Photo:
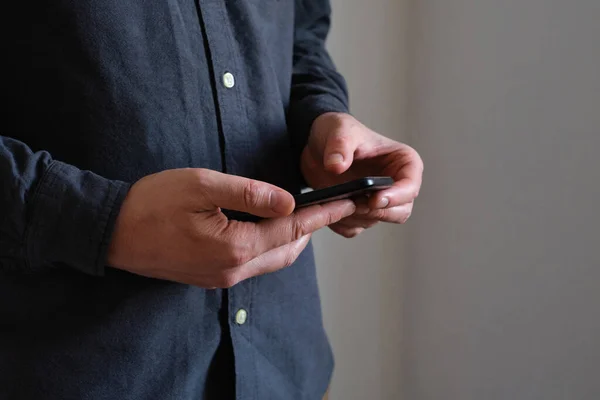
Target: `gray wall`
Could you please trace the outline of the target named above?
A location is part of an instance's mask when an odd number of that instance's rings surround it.
[[[379,226],[354,239],[344,239],[325,229],[314,236],[325,323],[336,355],[336,368],[332,384],[330,400],[373,400],[398,399],[400,391],[402,270],[405,240],[405,229],[400,227]],[[346,77],[350,89],[352,109],[356,116],[374,129],[400,140],[406,139],[405,106],[406,102],[405,67],[406,2],[402,0],[333,0],[333,27],[329,43],[331,52],[339,68]]]
[[[600,400],[600,121],[600,0],[413,0],[410,13],[409,124],[413,144],[422,152],[426,166],[426,181],[411,227],[404,287],[403,399],[412,400],[570,399]]]

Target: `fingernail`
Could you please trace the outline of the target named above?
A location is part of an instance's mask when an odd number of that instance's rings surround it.
[[[331,154],[327,157],[325,165],[330,166],[328,165],[333,165],[342,163],[344,160],[344,158],[342,154],[338,153],[335,153]]]
[[[288,212],[289,208],[289,204],[288,197],[286,194],[279,191],[271,191],[269,199],[269,205],[271,209],[275,212],[279,214],[283,214]]]
[[[364,205],[358,205],[356,209],[355,213],[358,214],[362,215],[367,214],[370,212],[370,208],[368,206]]]
[[[382,197],[384,198],[379,199],[376,205],[379,208],[385,208],[387,207],[389,203],[389,199],[386,197]]]

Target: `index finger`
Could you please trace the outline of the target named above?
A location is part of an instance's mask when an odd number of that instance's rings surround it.
[[[340,200],[319,205],[315,205],[299,209],[289,216],[275,219],[264,220],[254,225],[254,234],[255,242],[251,256],[255,257],[270,250],[298,240],[304,236],[336,222],[354,213],[356,207],[353,201],[349,200]]]
[[[288,215],[292,212],[294,205],[294,200],[292,195],[283,189],[268,183],[243,177],[231,175],[209,170],[202,170],[199,174],[203,196],[201,198],[208,201],[208,205],[212,207],[219,207],[238,211],[262,217],[275,217]]]

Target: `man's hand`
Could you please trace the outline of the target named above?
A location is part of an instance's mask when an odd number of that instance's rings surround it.
[[[308,207],[292,214],[295,201],[290,193],[266,183],[204,169],[178,169],[163,172],[145,177],[133,185],[122,206],[111,242],[108,261],[111,266],[141,275],[209,288],[230,287],[247,278],[275,271],[290,265],[307,245],[311,233],[352,214],[356,206],[350,201],[342,201],[320,206]],[[220,207],[268,218],[257,223],[227,220]]]
[[[417,152],[409,146],[392,140],[376,133],[365,126],[348,114],[334,113],[327,113],[318,117],[313,124],[307,145],[303,151],[301,158],[301,171],[308,184],[315,189],[321,188],[368,176],[391,176],[396,181],[392,188],[380,191],[367,198],[358,200],[356,213],[330,226],[333,231],[345,237],[353,237],[380,221],[396,223],[405,223],[411,214],[414,200],[419,193],[423,170],[423,163]]]

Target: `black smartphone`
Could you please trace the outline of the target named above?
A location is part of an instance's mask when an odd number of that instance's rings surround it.
[[[358,197],[362,195],[388,188],[392,186],[395,181],[390,177],[365,177],[337,185],[300,194],[294,196],[296,205],[296,208],[338,200]]]

